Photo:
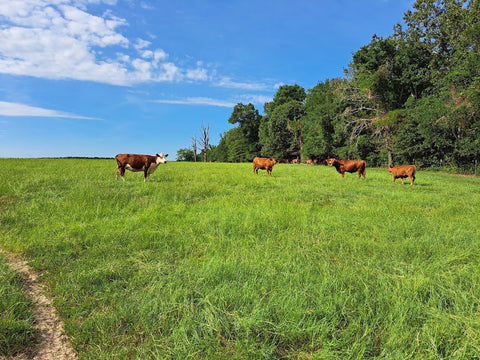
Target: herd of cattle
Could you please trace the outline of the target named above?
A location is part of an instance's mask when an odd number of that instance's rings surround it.
[[[341,174],[343,179],[345,172],[353,173],[358,172],[358,178],[363,177],[364,180],[366,176],[366,160],[340,160],[333,158],[322,160],[321,162],[326,165],[336,167],[337,172]],[[404,185],[404,179],[408,177],[410,180],[410,185],[414,185],[416,170],[416,165],[403,165],[401,166],[397,166],[389,167],[388,171],[392,174],[394,184],[396,179],[400,178]],[[267,171],[268,176],[270,176],[274,165],[277,163],[291,163],[287,160],[278,160],[274,158],[268,158],[256,157],[253,161],[253,172],[257,174],[259,169],[263,169]],[[305,164],[318,164],[318,160],[307,160]],[[292,163],[299,163],[296,158]]]
[[[119,154],[115,156],[117,163],[116,179],[120,175],[125,182],[125,169],[136,172],[144,171],[144,181],[146,182],[149,175],[153,173],[157,168],[159,164],[165,164],[168,154],[161,153],[154,156],[150,155],[130,154]],[[321,162],[326,165],[335,167],[338,173],[344,177],[345,172],[353,173],[358,172],[358,178],[366,178],[366,160],[340,160],[333,158],[322,160]],[[393,183],[399,177],[404,185],[404,179],[408,177],[410,180],[410,185],[414,185],[416,170],[416,165],[403,165],[399,166],[389,167],[388,171],[393,175]],[[266,170],[268,176],[270,176],[273,168],[276,163],[290,163],[286,160],[278,160],[274,158],[255,157],[253,160],[253,173],[258,174],[259,169]],[[306,164],[318,164],[318,160],[307,160]],[[293,160],[292,163],[298,163],[298,160]]]

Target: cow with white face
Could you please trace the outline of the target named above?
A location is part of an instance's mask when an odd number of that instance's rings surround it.
[[[159,153],[154,156],[150,155],[132,154],[119,154],[115,156],[117,163],[118,168],[116,172],[116,177],[121,176],[124,182],[125,169],[135,172],[144,171],[144,182],[146,182],[149,175],[153,173],[157,168],[159,164],[165,164],[168,154]]]

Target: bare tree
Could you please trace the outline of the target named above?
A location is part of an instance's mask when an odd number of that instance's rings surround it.
[[[202,121],[201,132],[199,143],[201,145],[203,153],[204,161],[205,163],[207,160],[207,151],[209,147],[209,130],[210,126],[209,123],[207,127],[205,127],[205,125]]]
[[[191,138],[193,154],[194,156],[194,162],[198,161],[197,160],[197,140],[196,135]]]

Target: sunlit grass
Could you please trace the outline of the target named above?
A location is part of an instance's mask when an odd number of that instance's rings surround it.
[[[34,324],[31,301],[24,296],[21,276],[10,269],[7,265],[4,257],[0,255],[0,356],[12,356],[19,352],[26,347],[33,343],[36,332],[34,328]]]
[[[264,171],[254,175],[250,164],[192,163],[170,163],[160,166],[145,184],[141,174],[126,172],[126,182],[115,181],[115,160],[1,160],[0,164],[1,246],[32,260],[32,266],[42,272],[79,355],[84,358],[146,359],[151,358],[353,358],[473,358],[480,352],[480,270],[479,230],[480,180],[419,170],[415,186],[394,184],[386,169],[367,169],[366,181],[348,173],[343,180],[335,170],[324,166],[276,165],[269,179]]]

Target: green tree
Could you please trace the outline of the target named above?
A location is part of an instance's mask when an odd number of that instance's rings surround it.
[[[177,151],[177,161],[194,161],[194,153],[192,149],[187,148],[183,148],[178,150]]]
[[[264,111],[267,116],[278,106],[282,105],[288,102],[293,100],[302,103],[306,100],[306,94],[305,89],[295,83],[294,85],[284,85],[280,86],[275,95],[272,102],[265,103],[264,107]]]
[[[338,125],[342,120],[340,116],[344,109],[343,103],[338,95],[337,90],[341,81],[339,80],[331,80],[323,83],[321,82],[311,89],[309,88],[305,103],[306,115],[304,121],[304,144],[302,150],[303,157],[313,159],[326,159],[324,158],[335,156],[335,148],[344,144],[334,142],[336,138],[342,142],[343,136],[336,132],[341,131],[342,127]]]
[[[306,97],[305,90],[297,84],[281,86],[274,97],[273,101],[265,104],[265,115],[259,129],[259,141],[262,147],[261,153],[265,156],[284,157],[290,157],[295,154],[298,155],[303,145],[303,119],[305,115],[305,108],[303,103]]]
[[[250,103],[246,105],[239,103],[234,107],[232,114],[228,120],[230,124],[238,124],[238,131],[232,132],[230,135],[230,141],[236,144],[231,143],[229,147],[235,148],[235,156],[229,153],[229,158],[234,158],[239,160],[229,160],[232,161],[244,161],[250,159],[250,161],[254,157],[259,154],[260,149],[259,140],[259,129],[262,117],[252,104]]]

